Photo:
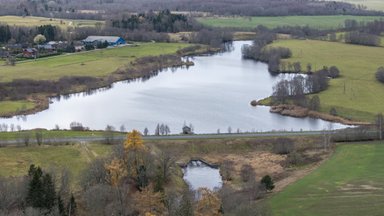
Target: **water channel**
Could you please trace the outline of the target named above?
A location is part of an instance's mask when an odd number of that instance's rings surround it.
[[[252,43],[248,41],[238,41],[233,43],[233,50],[210,56],[201,56],[193,58],[195,65],[189,68],[180,68],[173,70],[169,69],[146,81],[122,82],[114,83],[111,89],[98,91],[92,95],[80,94],[73,94],[66,98],[52,98],[49,109],[32,115],[28,115],[23,118],[17,117],[6,119],[0,119],[0,123],[20,125],[22,129],[41,128],[53,129],[57,124],[60,128],[68,128],[71,122],[76,121],[91,129],[104,129],[107,125],[111,125],[118,129],[123,124],[127,130],[135,129],[142,130],[147,127],[152,134],[157,124],[162,123],[167,124],[174,134],[180,133],[184,123],[192,124],[196,133],[216,133],[219,128],[221,132],[226,132],[230,126],[235,132],[238,128],[242,131],[302,130],[321,130],[327,127],[329,123],[318,119],[285,117],[269,112],[269,107],[260,106],[256,107],[250,106],[250,100],[261,99],[271,95],[273,85],[278,81],[288,75],[273,76],[268,72],[266,64],[249,60],[242,60],[241,55],[241,45]],[[334,129],[346,126],[339,124],[332,124]]]

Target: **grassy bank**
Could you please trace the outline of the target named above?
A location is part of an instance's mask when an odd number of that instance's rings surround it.
[[[333,106],[339,115],[346,118],[363,121],[373,121],[374,117],[377,113],[384,112],[384,108],[381,103],[384,99],[384,85],[376,80],[375,73],[378,67],[383,66],[384,58],[384,48],[353,45],[341,43],[310,40],[282,40],[272,44],[275,46],[287,47],[291,49],[293,53],[293,57],[285,61],[294,62],[301,62],[302,68],[305,68],[308,63],[311,63],[313,70],[318,70],[325,66],[337,66],[341,72],[341,77],[330,81],[330,87],[319,94],[321,105],[321,111],[328,113]]]
[[[344,26],[344,21],[348,19],[353,19],[359,22],[365,22],[372,21],[376,19],[381,19],[377,16],[353,16],[345,15],[347,16],[338,15],[336,16],[296,16],[274,17],[206,17],[198,18],[198,21],[203,24],[208,26],[221,27],[228,27],[235,28],[252,29],[259,25],[263,25],[269,28],[274,28],[280,26],[305,26],[307,25],[315,28],[326,29],[342,27]]]
[[[24,26],[29,27],[45,25],[52,25],[65,29],[69,27],[95,27],[98,25],[103,25],[105,21],[89,20],[85,20],[65,19],[49,18],[43,17],[25,16],[27,17],[15,16],[0,16],[0,23],[9,25],[14,26]]]
[[[362,144],[358,143],[354,144],[339,146],[331,159],[309,175],[300,180],[274,196],[268,201],[273,211],[274,215],[382,215],[382,204],[384,201],[384,174],[382,171],[384,168],[384,145],[380,142]]]

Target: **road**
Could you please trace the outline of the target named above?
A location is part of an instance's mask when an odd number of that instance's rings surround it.
[[[320,135],[324,134],[324,131],[301,131],[299,132],[276,132],[254,133],[242,133],[220,134],[204,134],[182,135],[175,135],[153,136],[143,136],[143,140],[183,140],[206,139],[220,139],[243,138],[266,137],[274,136],[275,137],[298,136],[307,136]],[[89,142],[93,142],[102,141],[106,139],[101,136],[93,137],[95,136],[89,136],[87,137],[82,137],[60,138],[55,138],[43,139],[43,143],[48,143],[52,144],[57,143]],[[23,144],[23,139],[15,140],[3,140],[2,141],[0,137],[0,146],[10,146],[19,144]],[[124,140],[127,136],[115,136],[113,140]],[[31,138],[29,143],[34,143],[37,141]],[[326,133],[330,134],[331,133],[335,133],[335,131],[327,131]]]

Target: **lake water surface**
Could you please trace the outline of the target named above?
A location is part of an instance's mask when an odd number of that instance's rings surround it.
[[[233,50],[231,51],[211,56],[204,56],[192,58],[196,66],[188,68],[179,68],[175,70],[169,69],[146,81],[120,82],[113,84],[111,89],[100,91],[92,95],[74,94],[66,99],[52,99],[49,109],[23,118],[0,119],[0,123],[19,125],[24,129],[39,128],[54,128],[56,124],[61,128],[68,128],[71,122],[76,121],[91,129],[104,129],[108,124],[118,128],[123,124],[127,130],[135,129],[142,130],[146,127],[153,133],[157,124],[162,123],[169,125],[172,133],[180,133],[184,123],[192,124],[196,133],[216,133],[218,128],[222,132],[227,132],[228,126],[235,132],[238,128],[242,131],[300,130],[321,130],[328,127],[329,122],[308,118],[302,119],[282,116],[270,113],[268,107],[261,106],[255,107],[250,106],[250,100],[261,99],[270,96],[272,92],[272,86],[286,75],[273,76],[268,72],[266,64],[248,60],[243,60],[241,56],[241,45],[252,43],[248,41],[233,42]],[[332,124],[334,128],[341,128],[346,126],[339,124]]]

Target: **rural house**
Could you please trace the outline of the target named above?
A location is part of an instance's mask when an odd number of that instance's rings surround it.
[[[28,49],[23,49],[23,57],[28,58],[35,58],[37,54],[37,49],[33,48],[26,48]]]
[[[183,131],[182,134],[193,134],[192,129],[191,128],[187,126],[183,126],[182,131]]]
[[[0,58],[8,58],[9,56],[9,52],[3,49],[0,49]]]
[[[83,40],[83,43],[86,45],[96,45],[99,43],[104,43],[105,41],[107,42],[109,46],[115,46],[123,44],[126,44],[126,42],[123,38],[115,36],[88,36],[87,38]]]

